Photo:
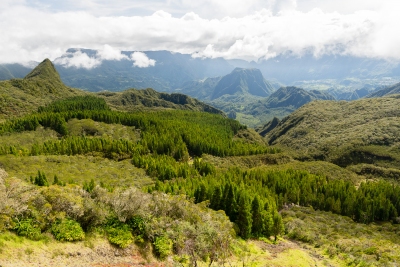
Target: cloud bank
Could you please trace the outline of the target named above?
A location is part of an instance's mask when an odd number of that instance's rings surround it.
[[[55,59],[53,63],[66,67],[70,67],[90,69],[95,68],[102,64],[102,60],[117,60],[115,61],[126,60],[133,61],[133,67],[146,68],[151,66],[155,66],[156,61],[148,58],[146,54],[142,52],[135,52],[128,56],[120,51],[106,44],[93,55],[86,53],[80,49],[72,49],[72,51],[68,51],[60,57]]]
[[[341,14],[328,5],[312,9],[311,0],[251,1],[244,6],[243,1],[234,0],[237,6],[231,2],[212,0],[195,2],[187,0],[171,0],[169,5],[160,5],[164,1],[151,0],[156,7],[166,7],[169,12],[160,10],[149,15],[117,16],[110,14],[103,16],[89,10],[99,10],[105,6],[107,1],[94,0],[86,1],[82,8],[63,12],[53,6],[40,8],[27,4],[22,0],[13,5],[9,0],[3,2],[0,11],[0,63],[40,61],[47,57],[53,60],[63,55],[68,48],[74,47],[95,49],[99,51],[94,58],[78,52],[59,59],[59,63],[68,66],[88,68],[96,67],[103,60],[132,60],[136,67],[153,66],[156,62],[145,58],[143,53],[134,53],[131,57],[121,54],[120,50],[133,51],[166,50],[191,54],[195,57],[223,57],[227,59],[238,58],[248,60],[265,59],[289,53],[298,57],[310,52],[317,57],[324,55],[347,55],[400,61],[400,35],[397,34],[400,23],[400,6],[393,0],[381,1],[379,5],[368,0],[363,1],[372,7],[357,11],[351,4]],[[173,11],[179,4],[197,12],[186,12],[182,15],[177,15],[183,10]],[[227,14],[212,13],[217,6],[220,10],[227,9]],[[208,9],[215,18],[208,18],[204,15]],[[338,0],[338,5],[345,1]]]

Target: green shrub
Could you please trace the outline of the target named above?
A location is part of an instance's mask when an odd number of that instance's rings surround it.
[[[39,240],[41,236],[41,229],[36,225],[34,223],[32,219],[26,219],[16,223],[16,224],[14,228],[18,235],[26,237],[33,240]]]
[[[127,247],[133,242],[133,238],[132,234],[128,225],[120,223],[120,224],[116,225],[116,224],[107,227],[106,231],[108,235],[108,238],[109,242],[121,248],[125,248]]]
[[[369,255],[373,255],[377,253],[378,249],[375,247],[370,247],[364,250],[365,255],[366,254]]]
[[[85,234],[81,227],[79,223],[73,220],[67,219],[65,219],[57,223],[52,226],[51,231],[55,238],[60,241],[75,241],[82,240],[85,238]]]
[[[132,230],[132,232],[136,235],[142,236],[145,235],[145,227],[146,227],[144,218],[138,215],[135,215],[127,221],[128,224]]]
[[[38,171],[38,175],[37,176],[33,178],[32,176],[30,179],[32,183],[33,181],[33,184],[40,186],[49,186],[49,184],[45,174],[42,172]]]
[[[172,251],[173,243],[171,239],[165,236],[160,236],[155,238],[154,245],[155,251],[157,255],[160,259],[164,259],[168,256],[172,254]]]

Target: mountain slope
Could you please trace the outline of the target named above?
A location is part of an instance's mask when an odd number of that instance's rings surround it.
[[[382,98],[364,99],[350,102],[320,101],[314,101],[305,105],[284,119],[272,130],[267,134],[266,139],[270,144],[275,144],[295,150],[299,159],[317,159],[329,161],[344,166],[363,164],[372,164],[379,167],[400,169],[400,155],[398,148],[400,140],[398,133],[400,126],[400,111],[398,107],[400,103],[400,97],[386,97]]]
[[[365,97],[369,98],[380,97],[396,94],[400,94],[400,83],[397,83],[397,84],[384,88],[378,91],[372,93]]]
[[[229,74],[223,77],[219,81],[216,85],[211,99],[213,100],[224,95],[247,94],[257,96],[265,97],[271,94],[274,90],[271,84],[267,81],[266,81],[261,73],[259,69],[247,69],[237,68]]]
[[[61,80],[51,61],[46,59],[22,79],[14,79],[0,82],[0,117],[8,117],[17,116],[34,111],[39,107],[58,99],[84,94],[84,92],[76,89],[70,88],[64,85]]]
[[[307,91],[301,88],[293,87],[281,87],[281,88],[269,96],[262,104],[263,105],[268,108],[291,107],[296,109],[313,100],[335,100],[334,97],[327,93],[320,91],[315,90]]]
[[[121,92],[115,93],[105,92],[96,94],[103,97],[110,106],[116,109],[126,111],[131,111],[146,108],[166,108],[187,110],[200,111],[217,114],[224,115],[223,112],[213,107],[188,96],[183,94],[175,93],[170,94],[166,93],[161,93],[149,88],[141,90],[131,89]]]
[[[0,80],[7,80],[15,78],[22,78],[26,76],[32,69],[28,67],[26,67],[20,64],[0,64]]]
[[[181,92],[183,93],[202,100],[210,100],[211,97],[214,92],[216,86],[222,78],[223,77],[217,77],[213,78],[208,78],[204,80],[196,81],[189,81],[182,84],[181,88],[176,90],[176,92]]]
[[[271,120],[275,117],[283,118],[291,113],[303,105],[311,101],[316,100],[334,100],[334,97],[327,93],[315,90],[307,91],[303,89],[295,87],[281,87],[280,89],[273,93],[268,97],[263,99],[258,99],[252,102],[245,105],[241,112],[245,114],[248,114],[257,118],[262,122]]]

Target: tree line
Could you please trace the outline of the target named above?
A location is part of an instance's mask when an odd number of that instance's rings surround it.
[[[57,102],[44,108],[39,108],[40,112],[0,124],[0,134],[35,130],[39,125],[53,129],[62,136],[68,136],[67,121],[73,118],[80,119],[91,119],[98,122],[113,124],[120,124],[141,129],[141,139],[138,143],[151,153],[166,154],[173,157],[177,160],[186,160],[189,155],[200,156],[205,153],[221,157],[230,156],[249,155],[267,153],[278,153],[279,149],[267,147],[263,145],[246,143],[240,140],[233,140],[234,135],[240,130],[246,128],[237,121],[225,118],[219,115],[199,112],[172,110],[174,111],[167,111],[144,112],[126,113],[107,110],[102,101],[97,102],[90,98],[76,97],[72,99]]]
[[[328,179],[324,176],[311,174],[306,171],[291,170],[277,171],[267,171],[262,169],[242,170],[238,168],[233,168],[225,173],[212,173],[200,179],[196,177],[180,178],[168,181],[157,181],[155,185],[149,188],[150,192],[154,190],[174,194],[185,194],[193,198],[196,203],[208,201],[209,207],[215,210],[224,210],[231,221],[237,223],[239,235],[244,238],[248,238],[252,236],[268,236],[279,232],[279,227],[274,220],[278,210],[285,208],[289,204],[304,206],[311,206],[315,209],[328,211],[350,217],[358,222],[365,223],[376,221],[387,221],[394,220],[400,212],[400,187],[386,181],[374,182],[362,182],[358,188],[350,181]]]

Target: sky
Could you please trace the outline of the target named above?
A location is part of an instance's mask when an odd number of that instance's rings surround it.
[[[279,55],[293,55],[299,57],[309,54],[318,57],[325,55],[346,55],[400,61],[400,3],[396,0],[207,0],[112,0],[0,0],[0,63],[21,63],[26,64],[31,61],[39,62],[46,58],[67,66],[90,68],[98,66],[104,60],[131,60],[134,66],[141,67],[153,66],[158,63],[146,56],[142,51],[166,50],[188,54],[197,57],[255,60],[269,59]],[[66,54],[67,48],[85,48],[98,50],[97,54],[91,57],[79,51]],[[129,56],[120,53],[122,51],[135,51]]]

